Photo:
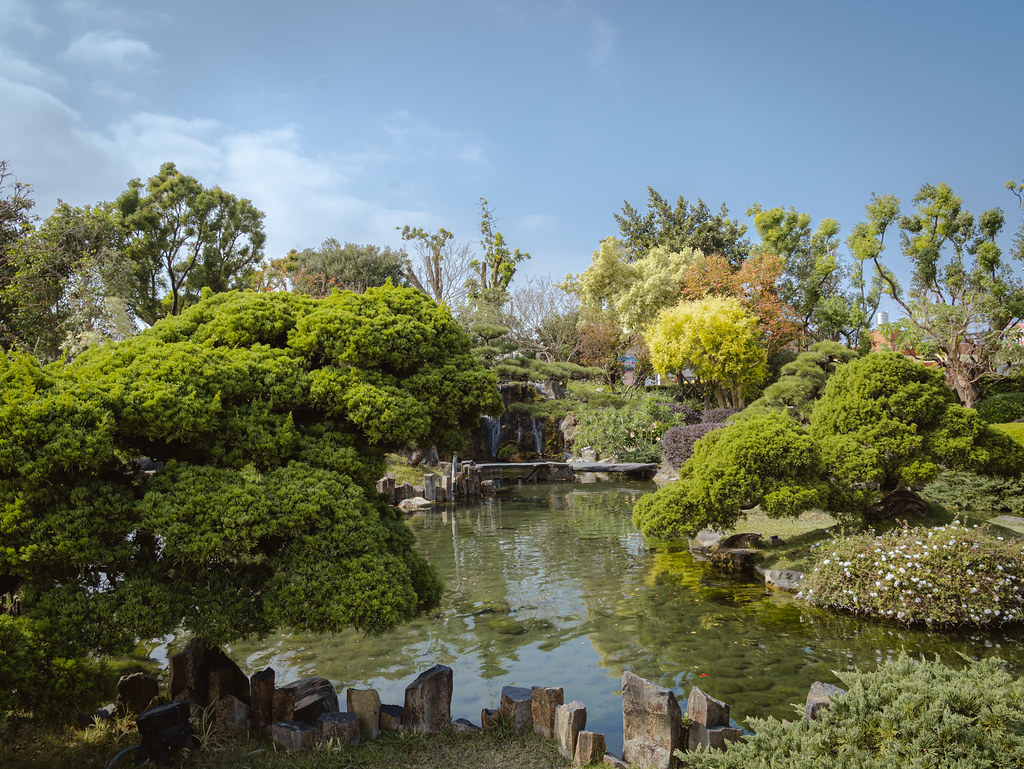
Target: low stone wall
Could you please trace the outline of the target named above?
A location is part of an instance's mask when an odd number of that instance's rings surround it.
[[[453,477],[450,471],[440,474],[429,473],[424,476],[424,486],[418,487],[410,483],[396,484],[395,476],[391,472],[376,482],[376,488],[378,492],[387,496],[390,502],[406,511],[425,508],[457,500],[473,500],[497,490],[495,484],[482,476],[479,467],[470,462],[463,462]]]
[[[587,710],[582,701],[565,702],[563,687],[503,687],[497,709],[482,709],[479,725],[463,717],[452,721],[453,670],[438,664],[420,674],[406,687],[403,704],[382,704],[377,690],[349,688],[346,692],[346,710],[342,712],[335,688],[325,677],[313,676],[278,685],[274,669],[269,667],[248,677],[219,649],[194,640],[170,660],[168,697],[212,711],[215,729],[228,734],[247,730],[268,735],[286,750],[302,750],[324,742],[335,741],[356,745],[377,738],[383,730],[428,733],[449,729],[466,734],[504,725],[518,735],[531,733],[556,741],[561,755],[578,765],[601,763],[613,766],[675,767],[680,763],[675,751],[725,750],[730,743],[744,739],[744,730],[731,726],[729,706],[694,686],[689,692],[685,717],[673,692],[626,671],[622,676],[623,757],[607,753],[605,735],[586,730]],[[157,682],[138,672],[119,681],[116,710],[124,714],[136,714],[159,703]],[[806,718],[810,720],[844,691],[815,681],[806,700]]]

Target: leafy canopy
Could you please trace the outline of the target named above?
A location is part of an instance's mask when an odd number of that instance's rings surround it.
[[[124,342],[91,348],[70,364],[41,365],[26,356],[0,356],[0,577],[2,591],[20,591],[26,612],[18,620],[24,633],[41,640],[47,661],[123,652],[138,638],[150,638],[180,628],[216,643],[266,633],[278,625],[327,632],[351,625],[378,632],[436,603],[440,587],[431,567],[416,552],[400,512],[381,501],[372,484],[384,473],[384,453],[414,443],[460,449],[464,430],[502,407],[493,375],[476,364],[467,338],[444,309],[416,290],[384,286],[359,295],[340,291],[320,301],[296,294],[220,293]]]

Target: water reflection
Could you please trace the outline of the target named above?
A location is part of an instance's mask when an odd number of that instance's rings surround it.
[[[627,669],[675,690],[680,699],[695,684],[731,704],[734,719],[763,714],[789,719],[814,680],[839,683],[832,670],[871,668],[902,650],[957,663],[957,651],[972,656],[999,655],[1017,672],[1024,666],[1022,632],[940,634],[863,622],[810,609],[754,580],[718,577],[686,552],[650,551],[631,523],[632,503],[654,487],[648,483],[518,486],[478,506],[410,518],[421,550],[436,567],[447,589],[440,610],[391,633],[371,638],[352,631],[329,636],[286,632],[257,644],[237,644],[231,651],[249,673],[270,664],[282,680],[316,673],[343,687],[377,687],[385,702],[402,703],[405,686],[421,671],[439,662],[454,667],[453,715],[478,721],[481,708],[496,706],[502,685],[564,685],[567,700],[579,699],[588,706],[588,729],[606,733],[610,750],[621,751],[620,677]]]

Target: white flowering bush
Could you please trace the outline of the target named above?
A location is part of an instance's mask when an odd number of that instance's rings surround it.
[[[1024,545],[1018,540],[1008,541],[989,532],[986,528],[954,522],[941,528],[899,528],[878,536],[871,533],[841,537],[823,544],[799,596],[817,606],[928,626],[991,626],[1024,620]]]

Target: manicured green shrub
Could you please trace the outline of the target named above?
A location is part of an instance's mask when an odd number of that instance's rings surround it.
[[[1024,766],[1024,681],[1010,676],[997,658],[969,662],[959,671],[936,661],[917,662],[903,654],[873,672],[836,672],[848,691],[810,722],[801,717],[791,723],[770,719],[749,718],[746,723],[756,734],[722,752],[677,754],[695,769],[884,769],[1010,769]]]
[[[924,499],[952,510],[1017,512],[1024,511],[1024,477],[1012,477],[984,476],[973,473],[957,471],[943,471],[937,479],[922,490],[921,495]]]
[[[987,422],[991,424],[1007,423],[1024,418],[1024,393],[1018,392],[994,395],[979,402],[976,407],[977,413]]]
[[[805,580],[802,597],[815,605],[913,624],[932,626],[995,626],[1024,619],[1024,545],[1018,540],[1007,541],[982,529],[957,522],[938,528],[897,528],[878,536],[868,533],[837,538],[820,546],[816,564]]]

